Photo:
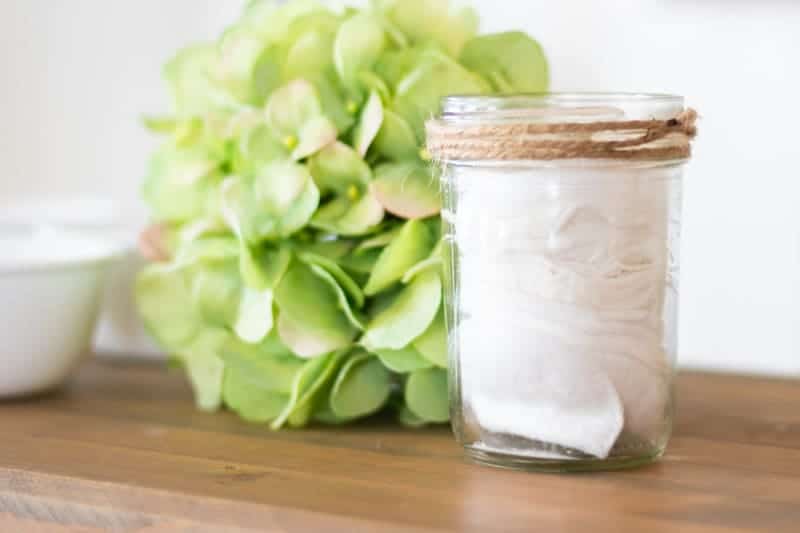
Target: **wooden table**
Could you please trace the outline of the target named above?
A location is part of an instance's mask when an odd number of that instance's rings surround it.
[[[152,364],[90,363],[63,393],[0,405],[0,532],[190,531],[472,531],[711,532],[748,531],[800,531],[800,382],[697,374],[681,375],[678,388],[679,407],[675,435],[662,462],[634,471],[597,474],[547,475],[504,471],[466,464],[446,427],[409,432],[380,421],[345,429],[316,429],[273,433],[264,427],[249,425],[228,414],[206,414],[195,411],[182,375]]]

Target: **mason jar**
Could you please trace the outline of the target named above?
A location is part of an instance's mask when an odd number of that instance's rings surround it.
[[[442,167],[446,316],[449,343],[451,416],[454,433],[470,460],[495,466],[555,471],[618,469],[647,463],[663,455],[671,430],[677,335],[682,170],[688,159],[696,114],[678,96],[626,94],[552,94],[524,96],[457,96],[444,99],[441,116],[428,123],[428,149]]]

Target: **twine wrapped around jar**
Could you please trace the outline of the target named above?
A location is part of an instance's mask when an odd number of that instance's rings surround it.
[[[633,161],[688,159],[691,154],[690,142],[696,135],[697,112],[690,107],[675,117],[667,120],[644,120],[577,122],[526,122],[522,116],[514,120],[494,123],[444,120],[427,121],[427,149],[435,159],[444,161],[491,160],[553,160],[576,159],[619,159]]]

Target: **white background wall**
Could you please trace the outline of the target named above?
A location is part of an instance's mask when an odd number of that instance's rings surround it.
[[[681,361],[690,366],[800,375],[800,171],[797,126],[800,114],[800,3],[787,0],[476,0],[472,3],[482,11],[485,31],[524,28],[543,42],[552,63],[553,90],[605,90],[660,91],[684,94],[702,114],[701,133],[686,184],[681,332]],[[164,111],[167,100],[159,79],[161,63],[181,44],[214,36],[239,11],[239,0],[71,0],[0,0],[0,199],[33,194],[98,193],[116,198],[125,216],[140,220],[145,212],[138,202],[138,186],[152,142],[137,121],[140,113]]]

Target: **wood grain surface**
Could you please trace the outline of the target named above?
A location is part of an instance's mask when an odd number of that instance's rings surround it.
[[[382,420],[370,421],[351,428],[322,428],[274,433],[261,426],[245,424],[229,413],[208,414],[195,411],[184,377],[154,364],[89,363],[71,384],[61,392],[22,401],[0,403],[0,532],[83,532],[366,531],[509,531],[674,532],[800,531],[800,382],[686,373],[679,378],[676,430],[666,456],[657,464],[627,472],[589,474],[547,475],[497,470],[465,463],[447,428],[406,431]]]

